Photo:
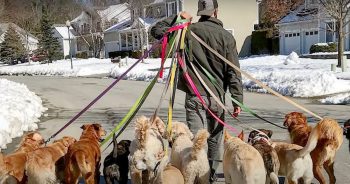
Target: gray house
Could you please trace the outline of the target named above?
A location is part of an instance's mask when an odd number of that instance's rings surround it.
[[[112,26],[104,31],[104,38],[106,57],[110,57],[114,53],[120,51],[135,51],[148,48],[150,42],[149,33],[149,29],[158,21],[162,19],[178,13],[183,9],[183,0],[154,0],[153,2],[139,9],[131,8],[130,17]]]
[[[318,0],[305,0],[304,4],[301,5],[293,11],[291,12],[278,23],[280,40],[280,54],[288,55],[292,52],[295,52],[299,54],[308,54],[311,46],[317,43],[323,43],[336,42],[337,38],[335,32],[335,20],[329,17],[326,12],[324,8],[320,4]],[[348,34],[345,39],[345,50],[350,50],[350,38]],[[347,25],[345,30],[350,30],[350,25]],[[350,21],[350,16],[346,19]]]

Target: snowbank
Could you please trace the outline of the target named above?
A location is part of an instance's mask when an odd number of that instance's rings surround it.
[[[341,94],[334,96],[328,97],[324,99],[321,99],[320,102],[324,104],[350,104],[350,93],[344,93],[346,94]]]
[[[285,60],[284,64],[286,65],[295,64],[299,64],[300,62],[298,54],[294,52],[292,52]]]
[[[6,149],[6,144],[11,143],[12,138],[22,136],[24,131],[32,131],[37,129],[38,125],[35,123],[39,121],[39,118],[46,109],[43,107],[41,99],[28,89],[25,85],[17,83],[4,79],[0,79],[0,149]]]
[[[0,66],[0,75],[33,75],[56,76],[65,76],[70,77],[85,76],[97,74],[104,74],[109,73],[111,69],[116,65],[111,62],[110,59],[101,59],[92,58],[88,59],[73,59],[73,71],[71,68],[70,60],[63,60],[55,61],[49,64],[40,64],[37,62],[33,62],[29,65],[28,63],[10,66]]]

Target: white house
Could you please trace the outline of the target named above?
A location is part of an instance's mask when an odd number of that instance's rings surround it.
[[[100,23],[103,30],[104,30],[120,22],[122,22],[128,19],[130,19],[130,10],[127,3],[123,3],[123,4],[112,5],[107,8],[103,10],[97,10],[97,14],[100,16],[101,22],[102,23]]]
[[[30,52],[31,52],[35,51],[38,47],[38,39],[33,35],[21,28],[15,24],[11,23],[0,23],[0,42],[1,44],[4,40],[5,35],[9,27],[11,26],[15,29],[19,36],[21,40],[24,47]]]
[[[104,33],[104,38],[106,57],[110,57],[117,52],[122,51],[134,51],[141,50],[141,48],[148,48],[150,43],[149,34],[149,30],[155,23],[163,18],[179,13],[183,8],[183,0],[152,0],[154,1],[139,10],[130,8],[132,9],[129,17],[105,30]]]
[[[287,55],[294,51],[299,54],[308,54],[311,46],[317,43],[323,43],[336,42],[337,40],[335,32],[332,30],[335,30],[335,21],[327,15],[325,10],[319,2],[318,0],[305,0],[304,4],[301,5],[282,19],[278,24],[279,29],[280,43],[280,54]],[[349,36],[346,36],[345,41],[345,49],[348,50],[350,49],[350,41]],[[345,30],[350,30],[350,26],[348,24]]]
[[[77,49],[76,38],[76,34],[73,28],[71,27],[69,27],[69,33],[68,31],[68,27],[64,25],[54,25],[54,38],[55,36],[58,40],[61,46],[62,51],[65,57],[70,55],[70,51],[72,52],[72,56],[75,56],[76,54]],[[70,45],[69,43],[70,40]]]

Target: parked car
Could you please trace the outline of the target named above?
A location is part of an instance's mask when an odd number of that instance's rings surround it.
[[[31,58],[30,57],[31,61],[36,62],[41,62],[45,60],[45,55],[43,54],[33,54]]]

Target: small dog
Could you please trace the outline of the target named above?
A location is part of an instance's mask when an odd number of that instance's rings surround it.
[[[172,145],[171,156],[171,164],[180,170],[184,177],[185,184],[191,184],[195,183],[203,184],[207,184],[209,180],[210,171],[209,162],[207,156],[207,141],[209,134],[207,130],[199,130],[192,143],[193,136],[188,127],[188,126],[183,123],[178,122],[174,122],[172,128],[171,135],[167,138]]]
[[[266,178],[266,171],[263,159],[259,152],[255,148],[250,145],[245,143],[242,138],[232,137],[225,129],[224,134],[224,149],[223,164],[223,168],[225,179],[226,184],[236,183],[243,184],[265,184]]]
[[[27,157],[26,170],[26,174],[28,178],[28,184],[32,184],[45,183],[47,184],[52,183],[58,183],[56,176],[55,165],[57,161],[67,153],[69,146],[77,141],[72,137],[65,136],[61,139],[54,141],[54,143],[42,148],[40,148],[30,153],[28,153]]]
[[[68,148],[68,152],[65,156],[66,167],[65,168],[65,182],[68,184],[76,184],[81,175],[84,179],[86,184],[92,184],[99,183],[99,179],[100,175],[99,170],[101,157],[101,153],[99,143],[102,137],[106,135],[105,131],[100,124],[86,124],[81,127],[83,130],[82,134],[79,140]]]
[[[113,138],[113,151],[105,158],[103,172],[106,184],[114,184],[116,180],[120,184],[127,184],[128,180],[129,166],[128,157],[130,153],[129,149],[131,141],[127,140],[122,140],[118,144],[114,133]]]
[[[278,174],[280,166],[277,153],[274,147],[273,143],[271,143],[270,139],[273,133],[271,130],[259,129],[259,131],[254,130],[250,132],[248,140],[248,143],[251,143],[254,148],[258,150],[262,157],[264,161],[266,171],[267,171],[266,183],[269,184],[278,184],[279,182],[278,178]]]
[[[331,184],[336,183],[336,179],[334,173],[334,165],[335,155],[337,151],[340,147],[343,141],[343,132],[337,121],[333,120],[334,119],[325,118],[318,123],[314,128],[308,126],[306,117],[301,113],[293,112],[286,115],[285,118],[284,126],[288,127],[292,143],[302,146],[308,146],[311,150],[311,155],[313,162],[313,172],[316,178],[321,184],[325,184],[326,181],[322,173],[322,166],[326,170]]]
[[[165,125],[163,121],[158,117],[153,120],[148,119],[144,115],[136,119],[135,135],[135,139],[131,142],[130,149],[129,161],[131,180],[133,184],[147,183],[154,180],[155,174],[154,174],[158,169],[158,167],[165,155],[165,146],[163,142],[163,138],[165,138]]]
[[[31,152],[39,148],[44,145],[44,140],[42,136],[38,133],[37,132],[33,132],[28,134],[23,137],[19,147],[15,152],[6,156],[3,156],[0,152],[0,178],[4,177],[2,176],[10,175],[16,178],[16,180],[20,183],[26,183],[27,178],[26,177],[24,173],[25,169],[25,165],[27,160],[26,154]],[[6,178],[12,178],[7,176]]]

